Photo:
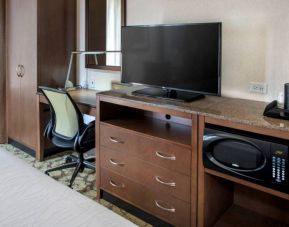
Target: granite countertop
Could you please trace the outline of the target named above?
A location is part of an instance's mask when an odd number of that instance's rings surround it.
[[[103,96],[110,96],[115,98],[124,99],[132,101],[139,103],[143,105],[156,106],[188,113],[211,117],[213,118],[226,120],[234,122],[239,123],[261,127],[280,130],[289,132],[289,121],[285,120],[271,118],[263,116],[263,112],[267,103],[263,102],[241,99],[221,97],[211,96],[207,96],[203,99],[202,99],[188,103],[154,98],[147,97],[137,96],[132,95],[132,91],[143,88],[141,86],[135,86],[124,89],[107,91],[99,93],[98,95]]]

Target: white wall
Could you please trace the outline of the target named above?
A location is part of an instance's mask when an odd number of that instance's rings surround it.
[[[222,74],[222,95],[226,96],[269,101],[277,98],[278,92],[283,90],[283,84],[289,80],[289,0],[127,0],[127,19],[128,25],[174,23],[209,22],[221,21],[223,23]],[[99,88],[104,89],[109,89],[109,84],[112,79],[116,80],[120,78],[119,73],[109,73],[105,75],[94,70],[84,70],[82,67],[81,72],[86,71],[89,76],[96,77],[99,82]],[[268,83],[268,95],[263,95],[249,93],[249,81],[258,82],[264,82]]]

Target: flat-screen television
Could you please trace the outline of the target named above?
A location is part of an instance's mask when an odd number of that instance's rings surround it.
[[[181,94],[180,91],[188,93],[220,95],[221,85],[221,23],[200,23],[196,24],[159,25],[147,26],[126,26],[122,27],[121,37],[122,43],[122,83],[132,83],[146,85],[152,88],[139,93],[150,95],[157,95],[157,89],[162,91],[165,95],[174,90],[173,94]]]

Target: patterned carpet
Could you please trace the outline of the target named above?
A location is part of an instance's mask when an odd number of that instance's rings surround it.
[[[57,166],[64,163],[65,157],[72,152],[63,152],[54,156],[49,157],[45,161],[41,162],[36,161],[35,158],[17,148],[13,147],[12,145],[6,144],[0,144],[0,147],[3,148],[12,153],[32,166],[43,172],[47,169]],[[97,199],[96,198],[95,178],[95,174],[91,170],[85,169],[83,172],[78,174],[73,185],[73,189],[93,200]],[[139,226],[145,227],[152,226],[145,222],[129,213],[106,201],[102,199],[100,202],[103,205],[116,213],[131,221]],[[67,169],[69,170],[55,171],[50,173],[50,176],[56,180],[68,186],[68,183],[72,174],[73,169]]]

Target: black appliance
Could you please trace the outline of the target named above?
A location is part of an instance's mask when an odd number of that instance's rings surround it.
[[[264,116],[269,117],[276,118],[280,119],[289,120],[289,109],[280,108],[279,109],[277,100],[275,100],[273,101],[267,105],[263,113]]]
[[[206,128],[204,132],[203,143],[203,159],[205,167],[211,169],[250,181],[282,192],[289,193],[289,183],[288,179],[289,175],[288,160],[288,145],[286,141],[274,141],[274,139],[270,137],[265,137],[251,133],[231,132],[224,130]]]
[[[279,109],[277,100],[275,100],[268,104],[265,108],[263,115],[269,117],[276,118],[280,119],[289,120],[289,83],[285,83],[287,84],[284,84],[284,108],[280,108]]]
[[[221,91],[221,23],[202,23],[198,24],[162,25],[144,26],[122,26],[122,83],[135,83],[149,86],[149,88],[142,89],[134,92],[134,94],[139,95],[178,99],[188,101],[203,97],[203,94],[220,95]]]

